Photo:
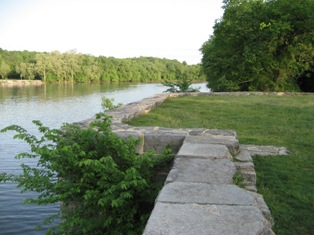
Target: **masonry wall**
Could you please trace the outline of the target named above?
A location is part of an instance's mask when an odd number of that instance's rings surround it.
[[[273,221],[269,210],[262,196],[256,192],[256,175],[251,155],[288,155],[287,149],[282,147],[242,145],[238,141],[236,132],[229,130],[213,130],[201,128],[181,129],[174,129],[158,127],[136,127],[125,124],[125,122],[137,116],[142,115],[164,102],[167,98],[188,95],[285,95],[285,93],[235,92],[225,93],[200,93],[158,94],[140,101],[128,104],[106,113],[112,117],[112,128],[115,133],[123,138],[130,136],[142,139],[136,150],[140,154],[151,149],[160,152],[170,144],[174,154],[176,154],[173,166],[166,178],[165,184],[156,200],[154,209],[144,231],[144,235],[176,234],[274,234],[271,228]],[[235,177],[241,178],[241,187],[234,184]],[[94,118],[78,123],[83,126],[87,126]]]

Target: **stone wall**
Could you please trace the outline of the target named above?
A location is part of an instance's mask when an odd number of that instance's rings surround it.
[[[229,130],[212,130],[203,128],[179,129],[174,129],[158,127],[133,127],[124,123],[137,116],[142,115],[159,105],[167,98],[186,95],[285,95],[285,93],[257,93],[243,92],[239,93],[229,92],[223,93],[158,94],[138,102],[131,103],[106,113],[112,117],[112,128],[115,133],[123,138],[130,136],[142,139],[136,151],[140,154],[148,150],[153,150],[160,152],[170,145],[175,156],[174,164],[166,178],[165,184],[156,200],[154,209],[144,231],[144,235],[177,234],[274,234],[271,228],[273,221],[269,210],[262,196],[256,192],[256,175],[251,155],[289,155],[285,147],[242,145],[238,141],[236,132]],[[234,184],[234,177],[241,177],[241,187]],[[89,119],[78,123],[83,126],[87,126],[93,119]]]

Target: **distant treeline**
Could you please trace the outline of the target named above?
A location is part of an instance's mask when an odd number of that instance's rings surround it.
[[[0,79],[15,79],[32,80],[37,79],[46,82],[81,82],[108,81],[112,82],[117,81],[139,81],[139,82],[180,80],[182,78],[186,78],[192,80],[206,80],[205,75],[203,73],[200,65],[189,65],[185,62],[180,62],[176,60],[163,59],[150,57],[146,57],[119,59],[112,57],[107,57],[101,56],[97,57],[90,55],[77,53],[73,50],[63,53],[56,51],[50,53],[23,51],[8,51],[0,48]]]

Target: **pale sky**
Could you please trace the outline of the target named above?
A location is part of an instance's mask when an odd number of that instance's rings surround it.
[[[0,0],[0,48],[7,50],[50,51],[56,50],[63,52],[74,49],[80,53],[120,58],[147,56],[174,59],[185,61],[189,64],[195,64],[200,62],[201,56],[199,49],[212,33],[215,20],[221,18],[223,13],[222,6],[222,0]]]

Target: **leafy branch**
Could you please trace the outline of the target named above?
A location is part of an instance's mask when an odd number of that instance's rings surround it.
[[[57,218],[62,222],[48,230],[46,234],[138,234],[142,232],[154,203],[154,200],[162,185],[153,181],[155,170],[173,160],[169,154],[156,155],[152,152],[147,152],[142,156],[136,155],[136,147],[140,140],[130,138],[122,139],[112,132],[110,117],[100,112],[86,130],[74,124],[64,124],[61,129],[51,129],[42,125],[40,121],[33,121],[43,136],[37,137],[28,133],[23,127],[12,125],[1,130],[1,132],[12,131],[18,132],[14,137],[23,140],[30,145],[32,151],[18,154],[15,158],[35,158],[39,161],[35,167],[22,164],[23,173],[19,175],[12,175],[4,173],[0,174],[0,181],[11,181],[16,182],[23,192],[28,191],[34,191],[38,193],[37,198],[28,198],[25,203],[48,204],[62,202],[61,213],[48,218],[43,223],[50,223]]]
[[[192,81],[186,78],[184,78],[176,82],[172,82],[166,81],[162,83],[165,86],[169,87],[165,92],[175,93],[186,92],[199,92],[200,88],[195,88],[191,87],[192,83]]]

